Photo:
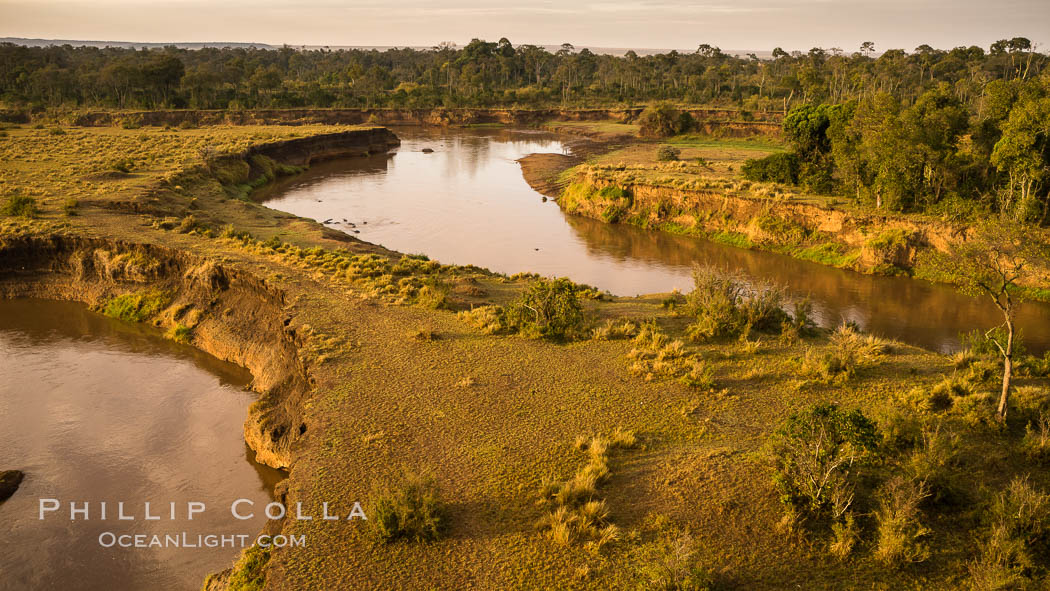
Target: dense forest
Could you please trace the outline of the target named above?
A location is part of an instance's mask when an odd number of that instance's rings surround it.
[[[0,45],[0,99],[5,105],[36,108],[64,106],[138,108],[425,107],[608,105],[664,100],[756,110],[786,110],[795,104],[845,101],[886,93],[904,104],[914,103],[924,92],[943,83],[951,84],[953,95],[969,108],[977,108],[989,82],[1034,78],[1045,69],[1050,58],[1036,51],[1029,39],[1019,37],[994,43],[988,50],[974,46],[942,50],[923,45],[910,52],[893,48],[878,55],[870,41],[854,52],[816,48],[803,52],[774,49],[771,60],[727,55],[718,48],[703,43],[695,52],[639,56],[630,51],[623,57],[597,54],[565,44],[555,53],[534,45],[513,45],[505,38],[493,43],[476,39],[460,49],[448,43],[426,50],[407,49],[367,50],[212,48],[191,50],[172,47],[157,49]]]
[[[924,92],[910,105],[885,90],[846,102],[797,105],[786,114],[782,128],[794,151],[747,162],[742,171],[748,179],[801,185],[812,192],[842,194],[881,209],[932,213],[949,218],[970,218],[992,211],[1012,221],[1045,225],[1050,221],[1050,70],[1033,79],[1021,78],[994,80],[983,87],[980,109],[970,110],[955,88],[944,82]]]

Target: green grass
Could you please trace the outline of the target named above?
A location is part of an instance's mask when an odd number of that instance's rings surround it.
[[[271,550],[254,545],[244,551],[234,568],[229,580],[228,591],[261,591],[265,584],[266,578],[264,569],[271,557]]]
[[[768,138],[758,136],[747,138],[719,138],[698,134],[684,134],[668,138],[662,141],[681,147],[702,148],[718,148],[738,150],[751,150],[765,152],[782,152],[788,149],[784,143]]]
[[[167,334],[168,338],[176,342],[185,344],[190,342],[193,334],[193,329],[181,324],[177,324],[171,328]]]
[[[170,296],[162,291],[154,289],[136,293],[120,295],[109,300],[103,305],[101,310],[104,315],[114,318],[131,322],[143,322],[151,318],[166,306],[170,300]]]
[[[860,251],[852,250],[842,245],[834,242],[825,242],[793,251],[793,257],[839,268],[852,268],[860,256]]]

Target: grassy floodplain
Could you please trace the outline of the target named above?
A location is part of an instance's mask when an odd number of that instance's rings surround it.
[[[237,589],[414,588],[550,589],[675,588],[801,588],[954,589],[974,584],[1047,585],[1047,496],[1050,480],[1044,464],[1050,442],[1050,394],[1037,359],[1018,377],[1014,408],[1005,426],[993,421],[997,363],[982,352],[949,357],[843,330],[835,335],[809,330],[799,312],[783,317],[767,309],[757,317],[780,320],[741,330],[737,323],[748,298],[726,323],[713,321],[696,300],[672,294],[635,298],[597,297],[593,290],[568,288],[581,313],[560,338],[541,338],[526,325],[516,326],[510,312],[536,278],[499,276],[481,269],[445,266],[332,234],[315,222],[272,211],[246,198],[248,186],[208,159],[256,144],[334,131],[332,127],[210,127],[197,129],[33,127],[7,128],[0,142],[0,189],[6,204],[22,203],[2,217],[0,244],[24,235],[80,235],[161,245],[252,274],[286,295],[288,324],[303,339],[298,354],[310,377],[304,426],[286,487],[289,500],[305,505],[380,498],[376,488],[410,471],[430,476],[440,490],[442,526],[436,540],[383,542],[360,522],[287,521],[276,526],[309,539],[307,547],[245,554],[225,583]],[[877,436],[845,478],[853,495],[849,511],[830,518],[824,505],[790,520],[775,481],[775,433],[791,414],[830,402],[874,420]],[[717,144],[682,138],[683,153],[727,169],[745,153],[776,150],[772,144]],[[135,313],[193,344],[193,330],[150,306],[132,305]],[[649,145],[602,157],[645,161]],[[126,288],[149,301],[148,282]],[[1024,522],[1010,519],[1018,502]]]

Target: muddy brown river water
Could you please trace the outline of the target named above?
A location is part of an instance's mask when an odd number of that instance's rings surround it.
[[[152,330],[103,317],[76,303],[29,300],[0,300],[0,469],[20,469],[27,473],[21,487],[0,509],[0,589],[144,589],[199,589],[206,574],[229,567],[241,548],[140,548],[102,547],[99,537],[106,533],[137,535],[183,535],[194,544],[207,534],[246,535],[250,543],[263,527],[262,512],[281,473],[255,463],[244,443],[241,426],[254,395],[243,388],[249,378],[247,371],[163,338]],[[231,516],[229,505],[238,498],[250,499],[259,510],[255,519],[240,521]],[[62,507],[39,520],[41,499],[58,499]],[[70,519],[69,502],[89,503],[87,518]],[[187,520],[188,502],[204,502],[206,510]],[[118,501],[135,520],[117,520]],[[160,520],[145,520],[145,502]],[[107,502],[107,519],[100,518],[102,501]],[[170,506],[176,502],[176,520],[170,520]]]
[[[553,201],[544,201],[523,179],[516,159],[534,152],[565,152],[567,147],[554,136],[540,132],[499,129],[452,129],[394,128],[403,145],[391,155],[324,163],[263,193],[267,206],[313,219],[400,252],[425,254],[444,263],[473,264],[509,274],[525,271],[570,278],[624,296],[690,289],[693,264],[711,264],[739,270],[752,281],[780,283],[794,297],[810,297],[822,325],[831,326],[850,319],[870,332],[939,351],[958,349],[960,332],[999,325],[1001,318],[991,303],[959,294],[952,287],[903,278],[869,276],[801,261],[783,255],[731,247],[696,238],[678,236],[564,214]],[[1050,350],[1050,305],[1032,303],[1024,305],[1018,319],[1030,351]]]

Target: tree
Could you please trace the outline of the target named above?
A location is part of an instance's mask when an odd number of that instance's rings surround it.
[[[643,137],[658,138],[668,137],[681,132],[682,117],[680,112],[668,103],[659,103],[645,109],[638,118],[639,132]]]
[[[991,153],[991,163],[1007,177],[1007,184],[1000,193],[1000,212],[1005,216],[1011,216],[1019,222],[1034,221],[1045,224],[1050,206],[1050,196],[1045,194],[1045,181],[1050,175],[1050,78],[1042,84],[1029,84],[1021,90],[1019,98],[1012,104],[1007,119],[1000,125],[1000,136]]]
[[[792,414],[772,435],[769,449],[774,468],[774,482],[788,511],[796,517],[817,517],[830,511],[832,517],[841,517],[852,505],[857,477],[854,468],[878,448],[880,437],[876,424],[858,410],[845,411],[834,404],[820,404]]]
[[[960,290],[976,297],[988,297],[1003,315],[1006,341],[993,335],[996,327],[985,333],[999,351],[1003,360],[1002,388],[997,410],[998,420],[1006,420],[1012,378],[1016,313],[1024,299],[1017,282],[1040,255],[1023,233],[1012,227],[1001,223],[991,222],[980,227],[974,237],[961,244],[952,247],[948,253],[930,253],[928,264],[934,265],[949,276]]]

